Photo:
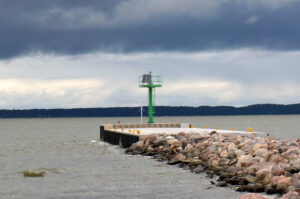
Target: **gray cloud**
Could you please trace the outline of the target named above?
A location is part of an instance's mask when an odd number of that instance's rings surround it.
[[[0,108],[50,108],[114,106],[134,106],[147,103],[147,91],[138,87],[137,80],[139,75],[152,71],[163,76],[163,88],[157,89],[157,105],[244,105],[258,103],[298,103],[300,96],[299,64],[300,48],[300,28],[299,19],[300,2],[296,0],[188,0],[94,0],[10,1],[0,0]]]
[[[292,0],[274,0],[244,1],[236,0],[218,1],[194,0],[188,1],[178,0],[174,1],[166,0],[151,0],[147,1],[139,0],[106,0],[101,1],[93,0],[83,1],[71,0],[61,1],[57,0],[47,1],[30,0],[24,1],[10,1],[0,0],[0,33],[1,37],[0,44],[0,58],[4,59],[34,52],[61,54],[83,54],[96,51],[129,53],[140,52],[173,51],[188,52],[206,50],[215,50],[245,48],[255,48],[277,50],[299,50],[300,45],[300,31],[299,16],[300,2]]]
[[[72,56],[45,55],[45,54],[26,56],[0,61],[0,108],[52,108],[124,106],[136,106],[142,104],[146,105],[147,97],[147,91],[138,87],[138,76],[151,70],[155,74],[163,75],[163,87],[156,90],[156,105],[186,105],[190,106],[209,105],[245,105],[259,103],[298,103],[300,98],[299,61],[300,51],[283,52],[279,51],[267,51],[252,49],[238,49],[240,50],[210,51],[189,53],[169,52],[117,54],[113,53],[94,53]]]

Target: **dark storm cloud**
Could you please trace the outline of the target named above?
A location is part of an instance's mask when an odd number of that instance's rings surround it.
[[[214,1],[209,5],[204,1],[198,5],[197,1],[186,1],[185,5],[194,2],[190,7],[181,5],[177,7],[167,0],[162,1],[108,0],[60,0],[42,1],[38,0],[12,1],[0,0],[0,58],[3,59],[33,52],[39,52],[59,54],[80,54],[94,51],[119,52],[180,51],[194,51],[216,49],[249,48],[259,48],[275,50],[299,50],[300,46],[300,11],[300,1],[294,1],[275,1],[263,0],[253,2],[245,0],[245,3],[235,0],[221,2]],[[147,7],[147,3],[143,4],[139,2],[152,2],[151,6]],[[164,5],[159,5],[163,2],[168,2]],[[183,5],[183,1],[177,0]],[[165,10],[159,7],[165,6]]]

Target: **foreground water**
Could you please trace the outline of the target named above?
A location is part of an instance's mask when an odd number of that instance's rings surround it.
[[[128,122],[132,123],[139,122],[139,118],[66,118],[62,119],[0,119],[0,198],[85,198],[188,198],[236,198],[242,194],[227,188],[218,188],[211,185],[210,180],[203,175],[194,174],[176,167],[141,156],[131,156],[124,154],[124,149],[98,141],[99,137],[99,124],[106,122],[113,123],[119,120],[124,123]],[[300,116],[296,115],[288,116],[242,116],[210,117],[157,117],[155,122],[191,122],[197,127],[205,126],[209,128],[219,127],[226,129],[233,128],[240,130],[251,127],[258,131],[267,132],[276,137],[295,139],[299,138],[300,124]],[[26,170],[46,171],[46,176],[38,178],[24,178],[21,172]]]

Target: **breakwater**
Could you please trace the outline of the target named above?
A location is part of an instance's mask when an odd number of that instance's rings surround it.
[[[197,173],[205,172],[210,177],[217,176],[218,178],[216,182],[212,180],[212,183],[222,187],[233,187],[236,191],[259,192],[265,192],[269,194],[277,193],[283,195],[282,198],[294,198],[299,197],[300,189],[300,140],[292,140],[288,139],[282,140],[269,137],[260,137],[252,135],[226,134],[220,134],[213,132],[206,134],[197,134],[180,132],[176,134],[154,134],[141,136],[139,140],[126,150],[126,153],[135,155],[138,154],[150,156],[162,161],[167,161],[168,164],[183,167]],[[246,198],[251,196],[245,195]]]

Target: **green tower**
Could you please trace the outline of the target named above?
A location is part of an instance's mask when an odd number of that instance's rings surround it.
[[[148,88],[148,116],[149,118],[148,123],[154,123],[153,116],[153,115],[155,112],[154,105],[155,93],[154,91],[156,87],[162,87],[162,77],[160,76],[153,76],[150,70],[150,73],[148,74],[144,74],[144,75],[139,77],[139,87]]]

